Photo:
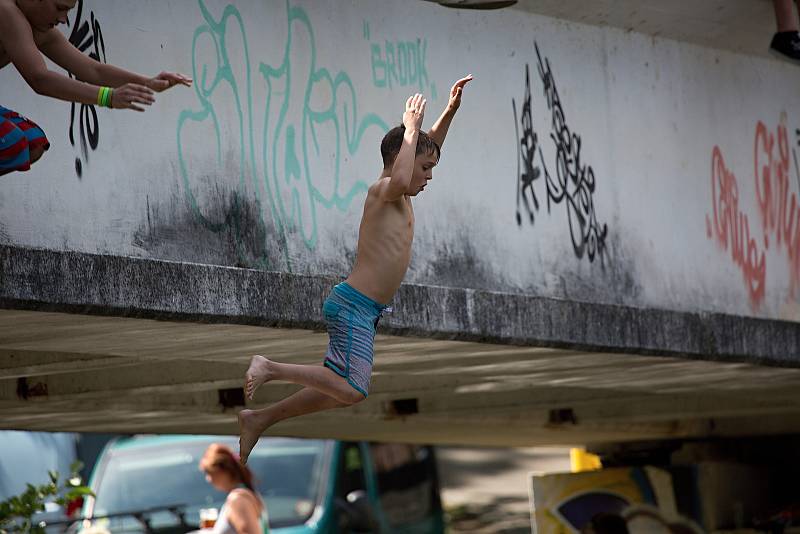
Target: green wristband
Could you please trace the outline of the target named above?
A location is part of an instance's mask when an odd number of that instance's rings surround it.
[[[99,106],[103,106],[104,96],[104,91],[105,87],[100,87],[98,91],[97,100],[97,105]]]
[[[106,107],[111,108],[112,108],[112,103],[113,89],[109,88],[107,88],[106,99]]]

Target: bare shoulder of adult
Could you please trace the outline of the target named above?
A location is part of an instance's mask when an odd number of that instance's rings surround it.
[[[233,513],[228,517],[235,526],[245,525],[248,520],[252,520],[258,516],[260,509],[260,505],[257,498],[252,492],[244,490],[238,489],[232,491],[227,501],[230,506],[230,511]],[[237,531],[241,530],[237,527]]]
[[[42,70],[46,70],[46,66],[35,41],[32,27],[28,20],[23,13],[12,0],[0,0],[0,50],[4,64],[13,63],[30,85],[30,79],[39,74]]]
[[[56,26],[55,28],[51,28],[43,32],[39,31],[33,30],[33,34],[38,46],[40,47],[52,42],[59,37],[66,38]]]
[[[9,29],[12,25],[16,26],[19,22],[19,17],[22,17],[22,20],[26,20],[19,9],[13,1],[14,0],[0,0],[0,46],[3,46],[4,37],[10,35]]]
[[[20,10],[19,9],[14,1],[15,0],[0,0],[0,12],[4,13],[8,12],[3,10],[11,8],[18,10]]]

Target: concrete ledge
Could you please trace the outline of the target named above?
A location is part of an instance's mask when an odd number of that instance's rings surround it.
[[[679,356],[711,360],[732,361],[800,367],[800,324],[719,314],[692,313],[636,308],[467,289],[403,284],[393,303],[395,311],[381,320],[381,332],[411,336],[600,351]],[[115,256],[0,246],[0,308],[65,312],[190,321],[251,324],[270,326],[322,329],[321,305],[337,278],[322,276],[310,276]]]

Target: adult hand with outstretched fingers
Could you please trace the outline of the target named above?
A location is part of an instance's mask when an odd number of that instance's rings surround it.
[[[145,109],[141,106],[149,106],[156,101],[153,94],[153,90],[143,85],[132,83],[128,83],[113,90],[111,102],[111,107],[115,109],[131,109],[142,113]]]
[[[183,85],[189,87],[191,87],[193,80],[185,75],[178,73],[166,72],[162,72],[150,79],[146,83],[147,87],[159,93],[176,85]]]

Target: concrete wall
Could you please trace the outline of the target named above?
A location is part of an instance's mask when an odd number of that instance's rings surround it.
[[[178,88],[159,96],[155,106],[143,114],[76,106],[34,95],[11,66],[0,71],[0,103],[36,120],[47,132],[54,147],[31,171],[0,178],[0,244],[172,260],[313,274],[346,275],[353,259],[364,191],[380,172],[379,142],[386,129],[399,122],[405,97],[420,90],[429,98],[428,127],[445,104],[451,82],[466,73],[475,73],[431,184],[415,201],[418,227],[409,282],[502,291],[599,303],[800,320],[800,216],[797,157],[800,71],[785,64],[612,29],[568,23],[511,9],[492,12],[457,11],[413,0],[216,2],[85,0],[77,27],[91,21],[86,52],[143,73],[178,70],[194,76],[194,89]]]

